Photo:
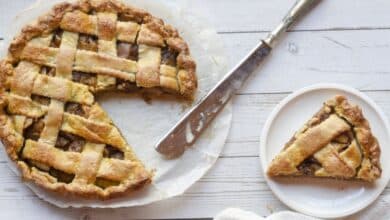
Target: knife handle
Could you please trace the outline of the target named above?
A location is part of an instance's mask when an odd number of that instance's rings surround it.
[[[276,45],[278,41],[284,33],[288,30],[290,26],[311,9],[316,4],[320,2],[322,0],[298,0],[294,5],[280,23],[272,32],[270,32],[266,39],[264,41],[272,48]]]

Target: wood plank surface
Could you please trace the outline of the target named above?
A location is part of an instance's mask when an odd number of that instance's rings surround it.
[[[295,2],[295,0],[242,0],[238,1],[226,0],[198,0],[189,2],[191,9],[202,12],[206,15],[219,32],[262,32],[271,30],[276,25]],[[320,5],[316,8],[299,23],[293,30],[299,31],[310,30],[328,30],[381,29],[386,29],[390,28],[388,9],[390,2],[385,0],[323,0]]]
[[[197,218],[210,217],[226,207],[238,207],[253,211],[262,215],[267,215],[275,211],[287,209],[284,205],[275,198],[267,186],[262,176],[258,154],[258,137],[265,119],[275,105],[288,94],[251,94],[249,95],[237,95],[234,101],[234,118],[230,138],[221,157],[209,173],[188,190],[184,195],[143,207],[136,208],[106,209],[62,209],[51,206],[40,200],[29,190],[25,187],[6,165],[4,152],[0,153],[0,200],[0,207],[4,207],[7,212],[0,212],[0,219],[11,214],[16,217],[21,217],[27,213],[32,217],[39,217],[54,214],[61,218],[80,218],[105,219],[109,216],[113,219],[142,218]],[[376,101],[386,112],[390,112],[389,91],[365,92]],[[390,194],[390,186],[383,192],[382,197]],[[24,206],[23,213],[17,211],[20,204]],[[39,208],[40,212],[36,213]]]
[[[262,32],[271,30],[281,19],[289,8],[294,4],[295,0],[242,0],[238,1],[230,0],[198,0],[194,1],[188,0],[167,0],[171,2],[179,2],[182,4],[188,4],[188,8],[206,17],[218,32]],[[388,10],[390,3],[388,0],[323,0],[320,5],[292,30],[318,30],[375,29],[390,29]],[[11,16],[34,2],[34,0],[15,0],[11,2],[2,1],[0,7],[0,36],[4,35],[4,31],[7,25],[12,18]]]
[[[288,209],[271,193],[262,176],[258,155],[259,139],[262,127],[269,114],[275,106],[279,102],[291,92],[301,87],[320,82],[330,82],[346,84],[362,90],[382,107],[386,114],[390,114],[390,60],[390,1],[382,0],[326,0],[288,34],[265,64],[261,66],[234,98],[232,127],[224,151],[214,167],[182,196],[142,207],[114,209],[60,209],[38,199],[6,166],[4,150],[0,149],[0,219],[139,219],[210,218],[223,209],[229,207],[238,207],[253,211],[265,217],[275,211]],[[207,18],[219,33],[225,44],[225,48],[231,59],[230,67],[234,65],[243,58],[248,51],[276,25],[295,0],[198,0],[185,2],[191,9]],[[0,39],[4,37],[6,28],[14,14],[33,2],[33,0],[15,0],[10,3],[6,1],[0,1]],[[390,195],[389,185],[376,202],[377,207],[387,205],[382,198]],[[359,219],[358,214],[349,219]],[[180,0],[169,0],[179,2],[184,3]]]

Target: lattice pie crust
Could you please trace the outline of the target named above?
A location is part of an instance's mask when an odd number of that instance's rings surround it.
[[[190,55],[188,46],[175,29],[142,10],[127,6],[117,0],[84,0],[71,3],[64,3],[57,5],[47,14],[41,17],[34,23],[25,27],[10,45],[8,57],[0,63],[1,90],[0,103],[0,137],[10,158],[16,162],[25,180],[32,181],[49,190],[91,198],[109,198],[133,191],[151,182],[151,173],[144,168],[111,120],[101,107],[96,103],[94,95],[98,92],[109,90],[121,90],[129,92],[142,88],[154,88],[191,100],[198,85],[195,74],[196,65]]]
[[[377,140],[372,133],[368,121],[365,119],[361,110],[358,106],[350,104],[344,96],[337,96],[324,103],[324,107],[306,123],[291,139],[285,146],[285,147],[274,159],[271,163],[268,169],[268,175],[273,176],[303,176],[328,177],[342,179],[356,179],[371,182],[377,179],[381,176],[380,156],[380,148]]]

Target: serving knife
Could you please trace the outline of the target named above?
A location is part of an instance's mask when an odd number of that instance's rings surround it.
[[[263,40],[237,65],[205,96],[187,113],[184,116],[156,145],[155,150],[169,158],[175,158],[180,156],[184,153],[187,146],[191,146],[224,107],[235,93],[249,76],[270,53],[282,36],[294,22],[295,22],[304,14],[321,0],[298,0],[278,26]]]

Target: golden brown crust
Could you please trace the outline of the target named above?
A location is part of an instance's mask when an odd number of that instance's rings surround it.
[[[103,86],[110,85],[111,78],[125,80],[134,83],[137,64],[131,60],[113,56],[112,46],[116,43],[114,37],[129,43],[136,43],[135,39],[150,46],[168,47],[177,53],[177,67],[170,67],[161,62],[160,78],[154,77],[153,86],[160,86],[192,100],[197,86],[196,65],[190,54],[188,46],[173,27],[154,17],[143,10],[127,6],[116,0],[80,0],[73,3],[66,2],[57,5],[48,13],[40,17],[32,24],[25,26],[10,44],[8,57],[0,63],[0,137],[10,158],[16,162],[25,180],[34,182],[45,189],[68,195],[74,195],[89,198],[108,199],[134,191],[143,186],[150,184],[152,175],[135,156],[121,135],[107,115],[95,102],[93,94],[98,88],[84,85],[72,81],[72,67],[70,61],[74,62],[73,71],[102,74],[97,79]],[[102,148],[96,147],[93,156],[85,150],[79,153],[63,152],[52,146],[56,143],[58,132],[65,132],[78,135],[89,143],[107,144],[123,151],[126,162],[112,159],[102,159]],[[76,170],[73,164],[82,160],[87,164],[102,161],[99,170],[94,171],[97,176],[111,180],[120,180],[120,184],[102,188],[89,181],[90,170]],[[76,51],[77,41],[75,34],[69,31],[97,36],[99,40],[99,54],[92,51]],[[24,129],[43,116],[45,125],[38,141],[24,140]],[[75,173],[76,177],[72,183],[62,183],[45,169],[49,166],[59,167],[68,173]],[[64,112],[64,106],[68,101],[84,105],[87,118]],[[63,29],[66,40],[60,44],[60,48],[48,47],[49,37],[59,29]],[[149,56],[144,66],[145,74],[137,77],[147,77],[156,70],[157,62],[151,65]],[[40,65],[56,68],[56,77],[40,74]],[[52,100],[49,106],[32,101],[32,94],[39,95]],[[52,158],[68,158],[54,163]],[[150,79],[144,79],[146,87],[151,83]],[[117,29],[117,36],[112,32]],[[80,174],[85,178],[77,178]],[[92,67],[86,67],[86,62]],[[122,173],[129,173],[128,177]],[[110,171],[116,169],[117,173]],[[132,161],[131,165],[126,161]],[[122,21],[132,21],[127,23]]]
[[[19,61],[23,50],[28,42],[35,37],[48,34],[59,27],[63,18],[66,13],[79,10],[84,12],[88,12],[94,10],[99,12],[104,11],[122,13],[124,17],[144,22],[145,26],[161,35],[166,43],[178,52],[178,65],[186,71],[186,74],[180,77],[181,83],[180,93],[188,99],[193,99],[194,93],[197,88],[196,65],[195,61],[191,58],[188,46],[185,42],[179,35],[176,29],[169,25],[164,24],[162,20],[155,17],[141,9],[130,7],[116,0],[81,0],[74,3],[62,3],[55,6],[53,8],[49,13],[40,17],[36,23],[28,25],[22,29],[21,33],[13,40],[9,48],[9,54],[8,58],[11,63],[15,63]],[[71,22],[72,18],[68,21]]]
[[[347,101],[346,97],[338,95],[326,102],[319,112],[312,117],[294,136],[286,145],[282,152],[274,158],[269,167],[267,173],[271,176],[300,176],[302,175],[320,177],[329,177],[345,179],[359,179],[371,182],[379,178],[381,174],[380,159],[380,148],[378,142],[372,133],[368,122],[364,117],[360,108],[356,105],[352,105]]]
[[[65,13],[73,10],[80,9],[81,3],[77,3],[73,4],[69,3],[62,3],[53,7],[53,9],[48,13],[38,18],[38,20],[34,23],[26,26],[22,29],[20,34],[13,40],[9,47],[9,57],[11,62],[15,63],[19,61],[21,53],[28,42],[35,37],[44,35],[49,33],[59,26],[59,24]]]
[[[125,195],[130,194],[151,183],[151,175],[143,175],[137,178],[136,177],[136,181],[128,181],[117,186],[110,187],[108,190],[104,190],[96,186],[89,184],[88,185],[72,184],[59,183],[51,176],[44,172],[42,172],[35,168],[31,168],[24,162],[18,161],[17,165],[19,169],[22,173],[23,180],[27,181],[31,181],[47,190],[53,191],[61,194],[65,196],[79,196],[85,198],[92,199],[96,199],[96,198],[104,200],[119,197]]]
[[[363,115],[362,110],[356,105],[351,105],[347,100],[345,96],[338,95],[334,99],[327,102],[327,105],[334,107],[337,113],[343,117],[350,123],[353,125],[356,137],[359,144],[362,148],[365,161],[363,161],[358,174],[357,173],[358,178],[361,178],[369,181],[373,181],[381,176],[380,155],[380,149],[379,144],[377,140],[373,135],[370,127],[368,122]]]

